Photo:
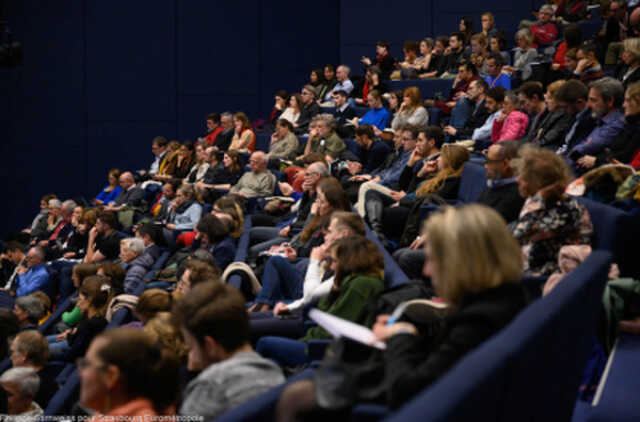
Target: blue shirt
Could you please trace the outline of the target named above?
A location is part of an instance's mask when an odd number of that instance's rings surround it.
[[[17,297],[28,295],[38,290],[43,290],[45,286],[47,286],[49,282],[49,275],[43,263],[42,264],[31,268],[24,274],[18,274],[17,279],[17,286],[16,295]]]
[[[609,146],[616,136],[624,127],[624,117],[620,111],[617,110],[608,114],[598,121],[596,128],[582,141],[573,148],[572,152],[576,152],[582,155],[596,155],[600,153],[608,146]]]
[[[119,185],[110,192],[106,192],[106,188],[96,196],[96,199],[98,199],[102,201],[104,205],[107,205],[112,202],[118,197],[122,190],[123,189]]]
[[[380,181],[378,183],[385,186],[390,187],[399,181],[401,175],[408,161],[412,151],[402,151],[395,159],[390,167],[379,172],[374,176],[380,177]]]
[[[484,80],[486,81],[490,88],[500,86],[504,87],[507,91],[511,89],[511,83],[510,76],[504,73],[502,73],[496,78],[490,75],[486,76]]]
[[[345,91],[349,95],[354,88],[353,83],[349,80],[351,79],[347,79],[343,82],[338,82],[331,91],[327,92],[327,93],[324,98],[325,101],[329,101],[333,102],[332,92],[333,93],[334,92],[341,91],[339,90]]]
[[[371,109],[360,119],[359,124],[361,125],[366,124],[370,124],[374,126],[378,127],[378,129],[383,130],[386,128],[386,124],[391,114],[383,107],[382,107],[378,109]]]

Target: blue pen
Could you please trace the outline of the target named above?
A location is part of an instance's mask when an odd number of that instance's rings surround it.
[[[402,314],[408,305],[409,303],[408,301],[402,303],[396,307],[386,325],[387,326],[393,325]]]

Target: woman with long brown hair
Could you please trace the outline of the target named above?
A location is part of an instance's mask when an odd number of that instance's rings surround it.
[[[256,139],[256,135],[251,128],[250,122],[246,114],[242,112],[238,112],[233,115],[234,133],[231,144],[228,149],[229,151],[234,150],[241,152],[254,152]]]
[[[416,85],[405,89],[403,93],[403,100],[398,110],[393,119],[391,126],[394,130],[399,130],[401,127],[409,125],[421,128],[427,126],[429,121],[428,113],[422,104],[422,96],[420,90]]]

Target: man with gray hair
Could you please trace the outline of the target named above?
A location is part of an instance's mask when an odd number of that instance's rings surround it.
[[[267,157],[265,153],[261,151],[256,151],[251,156],[249,160],[249,164],[251,171],[244,174],[234,186],[230,188],[230,193],[246,198],[261,196],[272,195],[274,191],[276,179],[274,175],[267,170]]]
[[[215,146],[218,150],[223,151],[227,151],[232,141],[234,133],[233,121],[233,117],[232,113],[227,111],[221,114],[220,121],[220,126],[222,127],[222,131],[216,136]]]
[[[37,297],[30,295],[22,296],[17,298],[14,303],[13,312],[17,319],[20,327],[20,331],[23,331],[31,329],[37,329],[38,322],[45,314],[45,308],[41,301]]]
[[[575,146],[569,153],[569,158],[575,162],[575,169],[578,173],[582,173],[594,167],[596,162],[596,156],[609,146],[624,126],[624,116],[619,110],[624,98],[624,90],[621,82],[611,77],[604,77],[590,84],[587,105],[590,109],[593,118],[597,120],[597,125],[589,135]]]
[[[315,87],[307,83],[303,88],[301,92],[301,99],[302,105],[299,118],[294,124],[294,133],[298,135],[302,135],[306,133],[309,127],[309,125],[312,119],[321,112],[320,106],[316,103],[317,91]]]
[[[14,415],[5,418],[5,421],[36,422],[39,416],[43,416],[43,409],[34,400],[40,386],[40,380],[36,372],[33,368],[25,367],[17,367],[5,371],[0,378],[0,384],[7,394],[8,415]]]
[[[77,206],[76,202],[72,200],[67,200],[61,203],[60,212],[61,220],[49,234],[48,238],[45,240],[41,240],[38,244],[44,248],[45,256],[45,260],[50,260],[56,257],[56,253],[55,249],[61,250],[63,243],[75,229],[72,223],[73,214],[74,210]]]
[[[17,276],[15,285],[16,289],[16,296],[24,296],[38,290],[44,290],[48,287],[50,279],[49,274],[46,269],[44,264],[45,256],[45,252],[43,248],[39,246],[33,246],[28,252],[25,258],[26,266],[21,266],[16,270]]]
[[[538,22],[533,25],[529,28],[533,36],[536,47],[546,46],[551,44],[558,38],[558,29],[556,25],[552,20],[554,13],[553,8],[549,5],[546,4],[541,6],[538,13]]]
[[[120,256],[121,264],[126,273],[124,283],[124,292],[128,294],[133,294],[139,292],[140,288],[145,283],[144,278],[147,273],[152,267],[154,263],[153,257],[149,254],[145,254],[145,244],[142,238],[127,238],[120,241]]]
[[[349,94],[353,91],[354,87],[353,83],[349,78],[350,73],[350,69],[347,65],[342,65],[338,66],[336,70],[336,79],[338,82],[331,91],[327,92],[323,100],[333,106],[334,103],[333,92],[342,90]]]
[[[327,113],[323,113],[316,116],[310,125],[309,138],[305,146],[303,155],[297,157],[297,161],[301,163],[310,153],[322,153],[327,161],[331,162],[339,158],[346,149],[346,146],[335,131],[336,125],[334,117]]]

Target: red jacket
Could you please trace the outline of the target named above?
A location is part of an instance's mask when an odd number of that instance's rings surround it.
[[[491,139],[493,143],[499,142],[505,140],[520,140],[524,135],[528,124],[529,118],[525,113],[515,110],[508,115],[506,119],[502,120],[494,120],[492,131]]]
[[[216,137],[223,129],[221,126],[219,126],[206,136],[205,141],[211,145],[214,145]]]
[[[552,43],[557,39],[558,35],[558,29],[554,22],[550,22],[544,25],[536,24],[530,27],[530,30],[534,37],[534,42],[537,46],[544,45],[548,45]]]

